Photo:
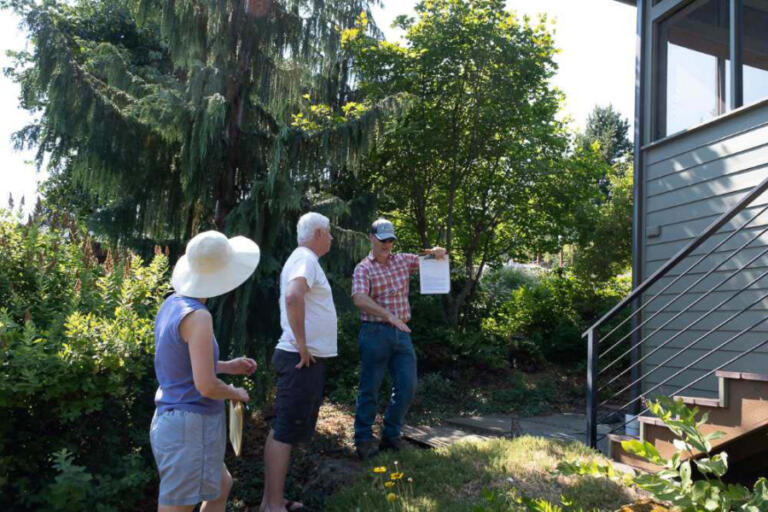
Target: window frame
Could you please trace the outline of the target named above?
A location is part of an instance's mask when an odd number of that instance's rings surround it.
[[[666,133],[667,91],[667,80],[666,53],[661,51],[661,26],[662,22],[690,6],[703,0],[660,0],[652,4],[649,14],[651,27],[650,78],[650,94],[651,98],[649,143],[655,142],[680,132]],[[743,0],[727,0],[729,16],[729,47],[730,95],[725,99],[725,68],[718,73],[717,95],[721,108],[718,108],[718,114],[709,121],[715,120],[726,113],[737,109],[743,106],[743,29]],[[684,131],[694,127],[687,127],[679,131]]]

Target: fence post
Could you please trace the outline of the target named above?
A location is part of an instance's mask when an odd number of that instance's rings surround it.
[[[597,444],[597,374],[598,352],[598,333],[594,327],[588,331],[588,349],[587,372],[587,399],[586,422],[586,431],[587,443],[591,448],[596,448]]]

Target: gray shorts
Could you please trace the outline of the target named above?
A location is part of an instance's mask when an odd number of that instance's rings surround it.
[[[274,438],[279,442],[292,445],[309,442],[314,432],[318,417],[319,409],[323,399],[323,390],[325,381],[326,367],[325,358],[316,357],[316,362],[307,367],[298,370],[294,367],[300,360],[300,354],[276,349],[272,359],[272,364],[277,376],[277,387],[274,407],[275,415],[273,423]]]
[[[221,478],[226,445],[225,415],[223,410],[220,414],[207,415],[178,410],[171,410],[158,415],[156,411],[151,423],[150,438],[153,453],[160,476],[160,484],[158,501],[159,505],[191,505],[218,498],[221,493]]]

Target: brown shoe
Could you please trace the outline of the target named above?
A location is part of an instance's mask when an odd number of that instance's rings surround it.
[[[361,460],[366,460],[378,454],[379,452],[379,447],[377,441],[373,439],[369,441],[366,441],[356,445],[356,452],[358,456]]]
[[[393,451],[398,452],[402,447],[402,440],[398,438],[388,439],[390,438],[383,438],[379,446],[379,451]]]

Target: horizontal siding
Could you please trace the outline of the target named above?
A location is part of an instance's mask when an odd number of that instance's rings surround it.
[[[768,145],[760,151],[761,163],[747,171],[725,175],[704,182],[692,183],[669,192],[648,197],[646,203],[646,210],[649,214],[674,208],[701,203],[708,204],[711,198],[719,196],[729,197],[739,192],[748,191],[765,177],[768,164],[765,160],[765,155],[768,150]],[[722,160],[723,165],[728,164],[729,160]]]
[[[651,246],[663,243],[690,241],[694,239],[709,226],[718,219],[719,213],[713,212],[699,218],[687,218],[679,222],[674,219],[668,219],[664,227],[663,240],[650,238],[647,239],[647,246]],[[723,227],[723,231],[732,231],[748,222],[750,227],[768,225],[768,210],[763,211],[768,204],[759,204],[757,201],[754,205],[746,209],[734,217],[729,224]]]
[[[717,380],[714,375],[706,376],[708,370],[698,368],[689,370],[679,375],[673,377],[678,369],[671,367],[662,367],[657,369],[651,365],[644,365],[644,372],[647,372],[647,376],[643,382],[643,386],[644,392],[647,392],[649,397],[653,397],[660,394],[671,395],[679,393],[690,396],[694,396],[711,397],[715,396],[717,388]],[[681,388],[703,376],[702,380],[687,390],[680,392]],[[657,387],[654,391],[649,391],[654,387]]]
[[[758,254],[768,246],[768,225],[745,228],[737,232],[733,230],[723,233],[718,232],[700,246],[688,257],[688,267],[702,256],[711,253],[707,259],[714,265],[728,259],[729,255],[738,249],[752,251],[748,259],[740,258],[736,260],[746,262]],[[691,243],[692,239],[670,240],[647,247],[647,261],[652,262],[660,261],[665,262]],[[683,267],[685,261],[677,265]]]
[[[764,310],[748,310],[743,313],[735,315],[739,311],[715,311],[704,316],[702,315],[703,311],[695,312],[690,311],[679,313],[660,312],[646,323],[644,335],[649,334],[648,329],[665,328],[675,330],[689,328],[689,326],[704,330],[719,329],[729,329],[733,331],[739,331],[749,328],[768,333],[768,311]]]
[[[644,390],[657,385],[702,356],[701,361],[663,385],[659,391],[668,394],[768,340],[768,210],[762,211],[768,204],[768,191],[725,226],[714,236],[674,268],[645,294],[642,335],[645,339],[643,350],[648,357],[643,360]],[[646,234],[643,238],[642,257],[643,279],[647,278],[688,245],[723,214],[734,206],[755,186],[768,176],[768,105],[664,143],[645,150],[643,175],[645,180],[643,211]],[[768,373],[768,348],[762,348],[728,365],[727,370]],[[713,396],[717,389],[716,377],[709,375],[685,394]],[[739,335],[741,330],[756,325],[751,332]],[[695,263],[695,267],[684,276],[678,277]],[[749,219],[749,225],[734,234]],[[734,255],[734,249],[746,247]]]
[[[667,276],[660,278],[658,282],[654,284],[646,295],[646,301],[660,293],[664,295],[678,295],[684,291],[690,293],[738,291],[748,287],[749,291],[765,288],[768,284],[768,278],[766,274],[768,270],[768,265],[751,266],[740,271],[722,269],[732,263],[728,261],[718,271],[711,268],[706,272],[696,271],[703,263],[688,273],[681,275]],[[765,263],[761,257],[761,262]]]
[[[709,333],[708,330],[697,328],[682,332],[674,329],[661,328],[663,329],[649,329],[647,335],[647,342],[648,350],[661,346],[670,349],[682,349],[690,346],[702,350],[712,350],[727,342],[726,349],[732,351],[743,352],[755,347],[768,340],[768,331],[759,332],[754,331],[738,335],[739,331],[722,329]],[[764,347],[758,352],[768,353],[768,349]]]
[[[726,157],[720,157],[715,160],[695,165],[682,171],[675,171],[670,174],[648,177],[647,186],[648,197],[652,198],[665,194],[696,184],[701,184],[727,176],[736,176],[750,170],[760,167],[764,162],[763,152],[768,144],[768,126],[762,130],[762,139],[755,141],[758,145],[750,146],[748,150]]]
[[[746,131],[728,137],[725,133],[728,127],[722,126],[709,133],[709,137],[704,133],[699,134],[702,145],[697,147],[684,137],[675,142],[676,149],[679,153],[666,158],[654,156],[655,150],[650,151],[647,158],[647,170],[646,179],[652,180],[682,172],[715,162],[725,160],[731,161],[734,157],[738,156],[764,144],[768,141],[768,122],[764,118],[762,123],[754,127],[745,127]],[[711,143],[707,142],[718,135],[727,138]],[[733,165],[729,163],[728,168],[734,169]]]

